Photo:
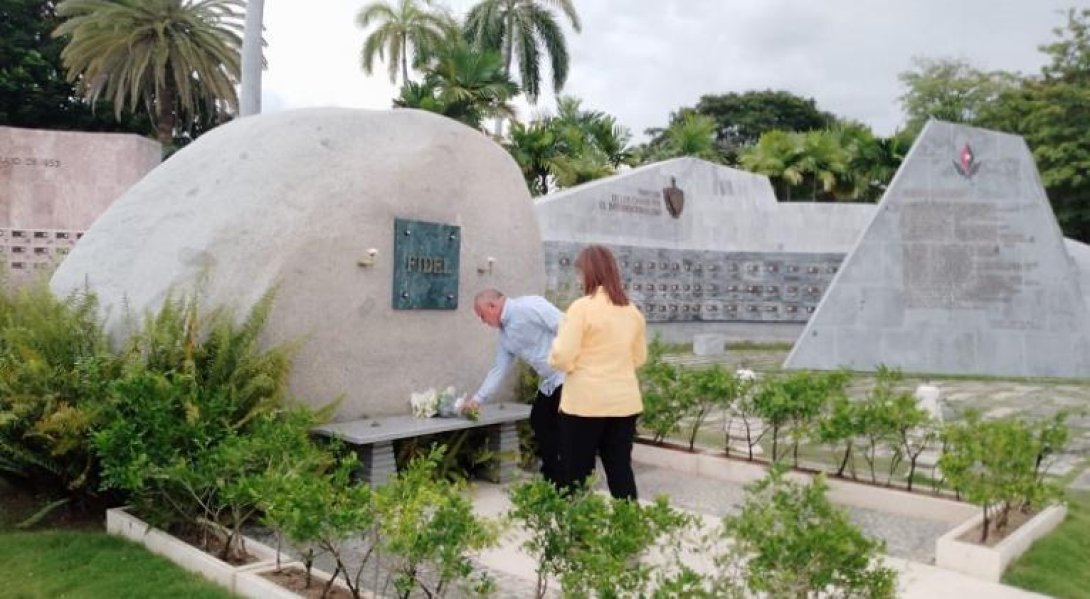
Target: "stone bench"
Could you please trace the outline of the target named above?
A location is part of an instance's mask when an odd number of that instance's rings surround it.
[[[484,427],[488,429],[488,447],[495,455],[499,482],[508,482],[516,465],[519,446],[516,424],[520,421],[529,420],[531,405],[512,403],[482,404],[479,419],[475,421],[464,418],[417,418],[410,415],[380,417],[325,424],[312,430],[318,435],[339,440],[352,447],[359,457],[361,479],[369,483],[381,484],[397,474],[393,441],[441,433]],[[516,457],[511,457],[512,451]]]

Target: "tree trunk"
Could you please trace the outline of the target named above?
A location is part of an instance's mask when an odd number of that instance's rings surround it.
[[[851,456],[853,445],[853,443],[850,439],[847,443],[846,451],[836,474],[837,477],[842,477],[845,469]]]
[[[263,62],[262,55],[263,9],[264,0],[247,0],[242,52],[242,65],[241,96],[239,110],[239,115],[243,117],[261,113],[261,83]]]
[[[514,41],[513,28],[513,20],[510,16],[505,26],[506,39],[505,37],[503,52],[504,74],[506,78],[510,78],[511,64],[513,57],[513,45]],[[494,134],[497,139],[502,138],[503,134],[503,118],[497,115],[494,128]]]
[[[168,84],[158,92],[155,102],[156,114],[156,132],[157,140],[163,145],[164,150],[173,143],[175,125],[177,117],[175,113],[176,93],[174,89]]]
[[[402,68],[402,85],[406,84],[408,81],[408,69],[407,64],[408,44],[407,35],[403,33],[401,36],[402,48],[401,56]]]

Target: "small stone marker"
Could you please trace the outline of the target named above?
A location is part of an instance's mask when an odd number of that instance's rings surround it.
[[[693,350],[694,355],[701,356],[726,355],[726,344],[727,340],[726,336],[718,334],[698,334],[693,337]]]

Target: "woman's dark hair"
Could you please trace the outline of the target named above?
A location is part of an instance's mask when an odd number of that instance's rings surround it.
[[[581,251],[574,265],[582,272],[583,288],[586,295],[592,295],[598,287],[604,288],[612,304],[619,306],[629,305],[629,300],[623,289],[615,258],[609,249],[600,245],[590,245]]]

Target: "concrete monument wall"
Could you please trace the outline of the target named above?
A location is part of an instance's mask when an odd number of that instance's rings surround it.
[[[300,400],[322,405],[344,394],[338,418],[408,413],[410,392],[452,384],[462,392],[475,391],[494,358],[496,332],[480,323],[472,309],[472,298],[481,287],[496,287],[512,294],[542,293],[544,285],[540,237],[532,215],[531,201],[518,167],[503,149],[478,132],[428,112],[309,109],[244,118],[211,131],[161,165],[107,210],[62,264],[52,280],[53,290],[64,293],[89,282],[111,315],[110,329],[118,333],[125,328],[124,305],[137,313],[158,308],[172,289],[189,289],[203,277],[202,303],[247,309],[272,286],[280,285],[264,342],[303,341],[289,385]],[[437,302],[437,309],[394,309],[395,302]],[[433,225],[412,225],[395,240],[395,220],[425,221]],[[429,238],[395,263],[394,256],[423,235]],[[450,286],[437,297],[431,281]],[[435,224],[443,225],[441,238],[435,235]]]
[[[1082,245],[1065,243],[1044,191],[1030,151],[1021,137],[931,120],[920,135],[862,235],[785,363],[785,367],[831,369],[844,366],[868,371],[882,364],[914,372],[1030,376],[1087,376],[1090,372],[1090,321],[1081,281],[1083,275],[1066,248]]]
[[[549,294],[563,305],[581,293],[572,262],[582,247],[589,243],[603,243],[616,252],[628,291],[638,307],[645,312],[653,332],[670,341],[689,341],[695,333],[718,331],[735,338],[794,340],[832,279],[848,248],[871,215],[874,206],[858,204],[778,203],[767,177],[687,157],[649,165],[544,197],[534,205],[543,238]]]
[[[52,266],[53,261],[67,253],[82,234],[107,207],[160,162],[162,149],[157,142],[132,134],[96,133],[27,129],[0,126],[0,258],[10,273],[17,275]]]

